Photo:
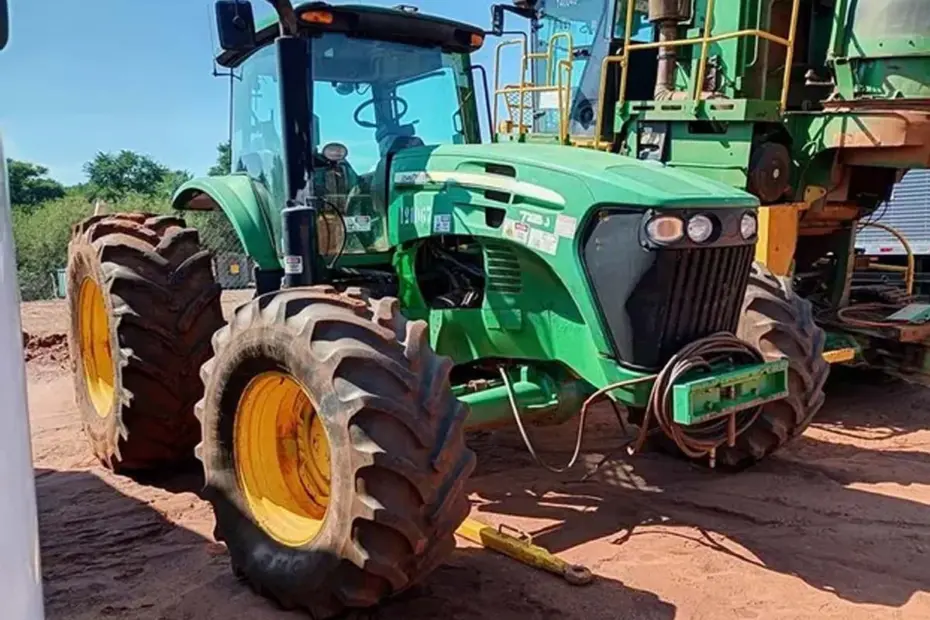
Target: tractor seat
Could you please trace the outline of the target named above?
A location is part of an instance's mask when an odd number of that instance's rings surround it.
[[[415,136],[415,129],[413,124],[407,124],[394,127],[387,127],[378,129],[375,136],[381,156],[380,165],[393,154],[403,149],[418,146],[423,146],[424,142],[419,137]]]
[[[423,140],[413,135],[401,135],[395,134],[386,136],[378,143],[382,150],[382,155],[373,173],[371,185],[371,194],[375,209],[385,214],[387,210],[386,200],[387,196],[387,189],[390,185],[389,172],[389,164],[393,156],[400,151],[410,148],[425,146]]]

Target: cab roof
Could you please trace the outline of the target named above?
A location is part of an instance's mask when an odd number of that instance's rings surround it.
[[[295,12],[298,16],[311,11],[324,11],[333,14],[332,24],[310,23],[299,19],[301,29],[306,32],[339,32],[362,38],[393,41],[429,47],[441,47],[444,51],[468,53],[481,49],[486,32],[477,26],[440,17],[404,9],[355,4],[333,5],[323,2],[306,2],[295,6]],[[277,15],[257,21],[256,27],[256,47],[250,51],[223,52],[218,55],[217,62],[224,67],[235,67],[253,52],[273,41],[279,32]]]

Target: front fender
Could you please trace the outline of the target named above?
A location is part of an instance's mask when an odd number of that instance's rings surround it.
[[[244,175],[227,175],[198,178],[187,182],[180,186],[172,198],[172,208],[179,210],[189,210],[200,211],[215,210],[218,206],[229,219],[243,247],[250,258],[263,270],[281,270],[281,264],[275,248],[275,234],[260,199],[256,194],[250,178]]]

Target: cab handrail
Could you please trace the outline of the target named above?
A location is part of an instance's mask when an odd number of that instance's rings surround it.
[[[516,126],[519,134],[526,134],[524,119],[526,108],[525,98],[526,94],[557,91],[558,99],[558,113],[559,139],[563,142],[568,141],[571,78],[573,69],[574,46],[572,34],[568,32],[557,32],[550,37],[547,51],[530,53],[525,39],[514,39],[497,44],[495,55],[495,75],[492,132],[497,132],[498,126],[500,101],[499,97],[514,94],[518,94],[517,115],[516,122],[511,108],[508,104],[508,114],[511,124]],[[521,69],[519,85],[501,87],[500,83],[502,50],[507,47],[517,45],[522,46]],[[546,60],[544,83],[540,86],[526,80],[531,60]],[[567,58],[556,62],[556,42],[560,39],[567,39]]]

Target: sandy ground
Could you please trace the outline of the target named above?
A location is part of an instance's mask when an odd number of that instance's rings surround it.
[[[474,435],[470,440],[479,455],[479,468],[471,482],[472,515],[489,523],[506,523],[532,533],[536,541],[570,561],[587,565],[598,575],[595,584],[582,589],[466,543],[423,586],[365,617],[392,619],[454,618],[723,620],[836,618],[845,620],[930,619],[930,390],[858,376],[832,382],[828,404],[818,422],[801,439],[755,469],[733,476],[710,472],[655,454],[612,458],[591,481],[578,482],[585,470],[623,442],[615,423],[609,416],[596,415],[587,432],[585,464],[559,477],[535,467],[513,431]],[[94,463],[81,435],[63,344],[55,338],[30,348],[29,387],[47,618],[86,620],[101,618],[187,620],[243,618],[266,620],[305,617],[279,610],[236,581],[229,569],[224,546],[213,541],[211,510],[196,494],[200,480],[196,471],[142,484],[104,471]],[[34,340],[65,331],[60,302],[24,306],[24,328]],[[572,445],[574,426],[534,430],[534,436],[549,461],[564,462]]]

